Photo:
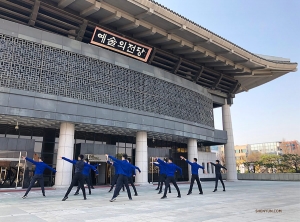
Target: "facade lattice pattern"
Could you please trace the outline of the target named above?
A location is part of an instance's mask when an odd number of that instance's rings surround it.
[[[211,99],[203,95],[177,85],[125,68],[106,62],[64,50],[1,34],[0,39],[0,86],[4,87],[49,94],[90,101],[138,110],[160,114],[202,124],[213,127],[214,123],[213,118],[213,103]]]

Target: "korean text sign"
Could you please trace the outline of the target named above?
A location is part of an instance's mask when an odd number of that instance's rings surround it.
[[[94,44],[117,52],[142,61],[147,62],[152,50],[152,48],[133,41],[98,27],[96,27],[93,36],[91,40],[91,44]]]

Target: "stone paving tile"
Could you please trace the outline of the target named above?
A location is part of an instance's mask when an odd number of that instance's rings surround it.
[[[98,188],[92,191],[92,195],[87,196],[88,200],[83,200],[82,195],[74,196],[74,189],[65,203],[61,201],[67,189],[49,190],[46,191],[47,198],[41,197],[41,191],[37,190],[30,192],[27,199],[21,199],[23,192],[0,192],[0,221],[10,222],[11,221],[32,222],[39,221],[55,222],[84,221],[89,222],[108,221],[140,221],[144,222],[153,221],[196,221],[213,222],[217,221],[226,222],[271,221],[299,221],[300,215],[300,182],[258,181],[239,181],[235,182],[225,182],[227,188],[225,193],[221,189],[215,193],[212,192],[214,186],[214,182],[202,182],[204,195],[199,195],[196,189],[196,183],[192,195],[186,196],[189,184],[179,184],[182,198],[177,198],[176,190],[172,187],[172,193],[168,195],[168,199],[162,200],[155,190],[155,186],[150,185],[136,187],[140,196],[133,196],[133,200],[129,201],[126,192],[121,192],[116,202],[110,203],[109,201],[113,194],[107,192],[108,188]],[[257,213],[256,210],[267,210],[270,209],[278,209],[283,211],[280,213]]]

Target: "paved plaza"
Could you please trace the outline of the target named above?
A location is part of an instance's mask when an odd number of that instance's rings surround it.
[[[5,222],[21,221],[22,222],[38,222],[47,221],[51,222],[84,221],[88,222],[109,221],[202,221],[210,222],[215,221],[226,222],[241,221],[245,222],[250,221],[299,221],[300,215],[300,182],[254,181],[225,182],[228,191],[223,192],[220,188],[218,192],[213,193],[214,182],[208,182],[202,182],[204,195],[199,195],[195,186],[192,195],[186,196],[189,184],[180,184],[179,186],[182,194],[182,198],[178,198],[174,187],[172,187],[172,193],[168,195],[167,199],[162,200],[155,190],[155,186],[137,186],[139,196],[129,201],[125,192],[122,192],[115,203],[108,202],[113,194],[107,193],[108,187],[102,187],[92,190],[92,195],[87,197],[89,199],[84,201],[82,195],[77,196],[73,196],[74,189],[66,202],[61,201],[66,190],[46,190],[47,198],[42,197],[40,190],[30,192],[27,200],[20,199],[24,192],[0,192],[0,221]]]

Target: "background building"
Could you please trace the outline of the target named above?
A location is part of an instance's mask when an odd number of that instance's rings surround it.
[[[23,155],[34,157],[41,154],[46,163],[57,169],[56,177],[46,171],[45,178],[47,185],[66,186],[70,183],[72,176],[72,165],[61,160],[60,157],[76,158],[80,153],[84,153],[95,163],[102,162],[99,176],[93,180],[95,184],[109,183],[113,171],[105,164],[104,154],[119,156],[126,152],[143,173],[136,175],[136,182],[142,184],[148,183],[154,180],[158,173],[151,167],[151,158],[172,156],[177,164],[183,168],[183,177],[177,180],[190,180],[190,168],[178,157],[183,155],[191,159],[198,156],[200,162],[206,165],[209,160],[214,161],[214,154],[210,154],[210,146],[223,144],[227,170],[227,180],[237,180],[230,109],[236,94],[251,89],[295,70],[298,65],[286,59],[256,55],[236,45],[162,6],[152,1],[128,0],[93,1],[45,0],[35,0],[19,1],[0,1],[0,122],[1,178],[6,186],[27,186],[34,169],[30,164],[26,164],[19,159]],[[223,117],[223,130],[214,129],[213,108],[222,107]],[[204,176],[213,177],[213,173]]]

